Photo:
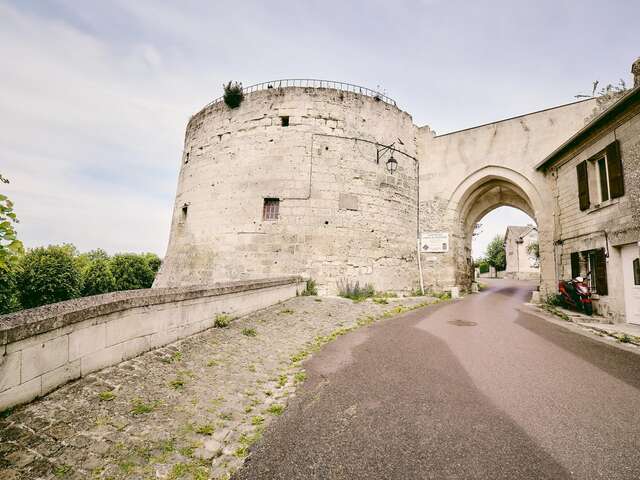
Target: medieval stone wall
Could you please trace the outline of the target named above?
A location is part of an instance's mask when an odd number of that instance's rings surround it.
[[[222,101],[207,107],[193,117],[188,125],[167,255],[154,285],[160,287],[208,284],[215,281],[261,278],[294,273],[309,276],[317,281],[322,292],[335,292],[339,281],[370,283],[378,290],[407,290],[418,284],[416,249],[417,186],[416,163],[410,158],[397,153],[398,171],[392,176],[385,168],[386,156],[376,164],[376,146],[342,137],[355,137],[385,144],[397,143],[395,147],[415,157],[415,128],[409,115],[394,106],[371,97],[332,89],[290,87],[264,90],[247,94],[239,108],[229,109]],[[280,199],[278,220],[263,220],[263,202],[266,197]]]
[[[587,100],[436,137],[428,128],[419,129],[418,150],[420,162],[421,231],[439,230],[451,233],[449,253],[422,254],[425,284],[437,288],[447,288],[454,285],[467,286],[471,280],[471,232],[474,224],[485,214],[495,208],[505,205],[521,209],[532,216],[538,224],[542,259],[541,270],[543,285],[552,290],[556,282],[552,251],[553,233],[553,205],[549,187],[542,173],[534,167],[564,141],[584,126],[584,120],[593,110],[594,100]]]

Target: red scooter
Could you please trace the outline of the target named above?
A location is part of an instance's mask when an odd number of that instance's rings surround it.
[[[583,277],[579,276],[568,281],[562,280],[560,281],[558,286],[561,300],[564,305],[579,311],[583,311],[587,315],[593,315],[593,308],[590,287]]]

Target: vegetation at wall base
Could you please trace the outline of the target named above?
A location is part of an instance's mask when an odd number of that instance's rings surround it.
[[[376,295],[374,285],[368,284],[362,287],[361,287],[358,281],[354,283],[347,279],[347,280],[338,280],[338,295],[345,298],[348,298],[356,302],[364,301],[365,299],[373,297]]]
[[[228,107],[232,109],[237,108],[241,104],[244,99],[244,96],[242,87],[242,83],[229,81],[227,85],[223,85],[224,93],[223,98],[224,102]]]
[[[318,293],[316,282],[312,279],[308,279],[306,283],[305,289],[302,291],[301,295],[304,296],[316,296]]]

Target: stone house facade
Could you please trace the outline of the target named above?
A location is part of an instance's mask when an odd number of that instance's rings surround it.
[[[640,324],[640,218],[639,214],[640,191],[640,86],[637,86],[564,143],[542,162],[538,168],[545,173],[555,200],[554,255],[559,279],[589,275],[596,311],[615,322],[625,321]]]
[[[538,280],[540,275],[539,260],[538,255],[531,251],[531,245],[538,245],[538,229],[533,225],[525,226],[508,226],[506,230],[504,239],[506,260],[506,266],[504,276],[508,278],[522,280]]]

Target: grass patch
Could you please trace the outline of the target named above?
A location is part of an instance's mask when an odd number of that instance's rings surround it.
[[[618,340],[622,343],[630,343],[632,340],[631,336],[625,333],[622,334],[617,336]]]
[[[375,297],[371,300],[375,303],[378,304],[388,304],[388,300],[385,298],[379,297]]]
[[[263,424],[265,418],[259,415],[255,415],[257,416],[253,416],[251,420],[251,424],[255,426]]]
[[[206,365],[209,367],[217,366],[218,365],[218,361],[212,359],[208,361]]]
[[[159,402],[146,403],[139,399],[133,400],[133,405],[130,413],[133,415],[138,415],[150,413],[156,409],[159,404]]]
[[[293,314],[294,312],[294,310],[288,308],[280,311],[279,314]]]
[[[202,435],[206,435],[209,436],[213,434],[215,430],[214,426],[210,424],[200,424],[202,425],[198,425],[195,429],[195,432]]]
[[[102,401],[111,401],[115,399],[116,397],[115,393],[112,392],[114,391],[103,391],[98,394],[99,399]]]
[[[229,315],[223,314],[217,314],[214,320],[214,327],[217,328],[224,328],[228,327],[231,321],[231,319]]]
[[[278,387],[281,388],[285,386],[288,380],[288,379],[287,375],[280,375],[278,378]]]
[[[205,480],[209,479],[209,468],[206,466],[197,462],[192,462],[190,463],[178,463],[174,465],[166,478],[169,480],[176,480],[190,477],[193,480]]]
[[[266,412],[273,415],[277,416],[281,415],[284,411],[285,408],[284,405],[278,404],[273,404],[267,408]]]
[[[307,377],[306,372],[302,371],[294,374],[294,381],[297,385],[297,383],[301,383],[305,381]]]
[[[177,378],[169,382],[169,387],[170,385],[173,389],[178,390],[183,389],[185,385],[185,382],[183,378],[179,377],[177,377]]]
[[[255,337],[257,336],[257,332],[255,328],[243,328],[241,333],[246,336],[251,337]]]
[[[55,476],[59,478],[63,478],[69,475],[73,472],[73,468],[71,466],[64,464],[55,467],[53,472]]]

